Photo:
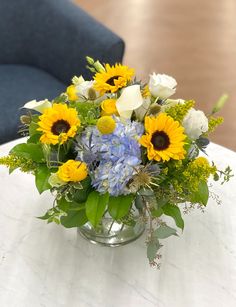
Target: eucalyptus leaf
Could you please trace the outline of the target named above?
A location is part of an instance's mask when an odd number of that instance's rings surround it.
[[[157,238],[154,237],[151,241],[147,243],[147,256],[149,260],[149,262],[153,262],[155,259],[157,255],[158,250],[162,247],[162,246]]]
[[[162,225],[158,227],[154,232],[154,236],[158,238],[159,239],[164,239],[173,235],[177,236],[177,233],[175,229],[170,227],[166,225]]]
[[[182,229],[183,231],[184,227],[184,221],[181,215],[181,212],[178,206],[174,205],[168,203],[168,204],[162,207],[162,209],[165,215],[170,216],[175,220],[176,226]]]

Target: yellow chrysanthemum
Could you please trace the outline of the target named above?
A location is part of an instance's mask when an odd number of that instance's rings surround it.
[[[113,116],[102,116],[102,117],[98,119],[97,124],[97,129],[103,134],[108,134],[112,133],[115,129],[116,125],[115,120],[111,117]]]
[[[156,117],[145,117],[145,129],[147,133],[141,137],[139,141],[141,145],[147,148],[147,155],[149,160],[164,161],[168,161],[171,159],[179,160],[183,159],[186,152],[184,149],[184,141],[186,137],[184,134],[184,128],[180,125],[178,121],[175,121],[169,116],[164,113],[162,113]]]
[[[79,120],[77,112],[74,108],[70,108],[65,104],[53,104],[52,108],[47,108],[41,116],[39,116],[39,123],[38,121],[39,128],[36,130],[43,132],[43,134],[39,140],[43,143],[56,145],[54,144],[62,144],[67,141],[69,137],[74,137],[80,124],[80,120]]]
[[[109,115],[107,116],[112,115],[119,115],[119,114],[116,107],[116,99],[108,99],[104,100],[101,104],[101,109],[102,109],[101,114],[102,116]]]
[[[69,160],[61,166],[59,168],[57,174],[59,178],[60,179],[65,182],[70,182],[70,181],[74,182],[78,182],[84,180],[87,176],[88,174],[87,167],[86,163],[79,161],[71,160]]]
[[[101,72],[96,73],[94,77],[95,82],[94,85],[94,89],[98,91],[102,94],[109,92],[113,93],[117,91],[117,90],[126,86],[127,84],[131,79],[134,74],[134,69],[128,67],[120,64],[115,64],[113,67],[108,64],[105,65],[105,70]]]
[[[76,90],[76,86],[72,84],[73,85],[68,86],[66,92],[67,96],[68,94],[68,99],[71,101],[75,101],[79,98],[78,97]]]

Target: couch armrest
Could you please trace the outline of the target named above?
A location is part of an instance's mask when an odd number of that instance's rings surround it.
[[[11,62],[16,63],[32,65],[42,69],[48,72],[67,84],[74,75],[82,74],[88,78],[90,74],[85,67],[86,63],[85,56],[88,55],[103,62],[113,63],[122,61],[124,50],[124,41],[111,31],[91,17],[85,12],[69,0],[5,0],[1,0],[0,7],[5,4],[5,10],[15,10],[13,22],[10,28],[14,28],[8,36],[11,37],[11,46],[6,47],[10,53],[12,57],[8,57],[5,63]],[[15,41],[17,46],[13,45]],[[0,55],[0,64],[1,62],[1,53]],[[16,48],[15,54],[13,49]]]

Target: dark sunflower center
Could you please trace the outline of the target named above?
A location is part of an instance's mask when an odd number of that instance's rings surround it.
[[[67,121],[63,120],[59,120],[55,122],[51,128],[51,132],[55,135],[60,135],[62,133],[66,133],[70,129],[70,125]]]
[[[112,86],[116,85],[115,84],[114,82],[116,79],[117,81],[120,76],[118,75],[116,76],[114,76],[110,78],[106,81],[106,83]]]
[[[163,131],[155,131],[152,135],[151,142],[153,145],[155,150],[164,150],[168,148],[170,144],[170,141],[168,135]]]

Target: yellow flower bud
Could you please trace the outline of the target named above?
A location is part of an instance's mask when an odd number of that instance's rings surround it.
[[[78,96],[76,92],[76,88],[75,85],[71,84],[73,85],[68,86],[66,92],[66,93],[68,96],[69,100],[74,101],[78,99]]]
[[[115,129],[116,125],[115,120],[111,117],[113,116],[102,116],[102,117],[98,119],[97,124],[97,129],[103,134],[108,134],[112,133]]]

